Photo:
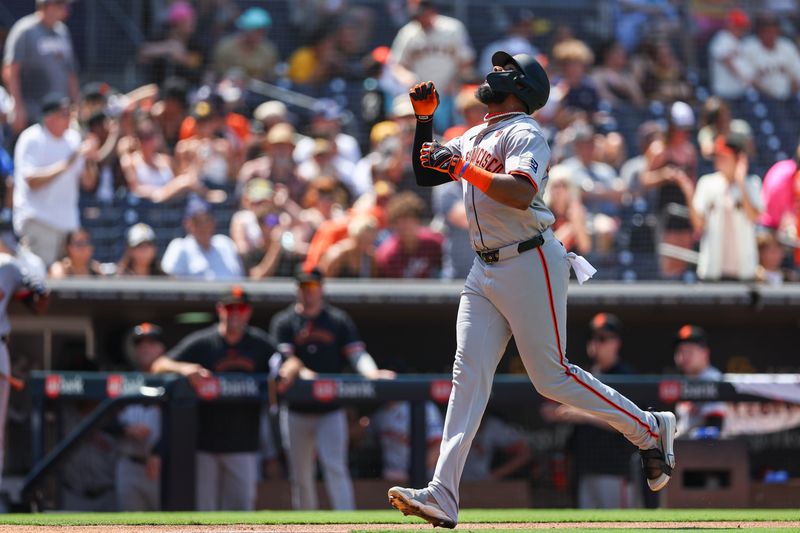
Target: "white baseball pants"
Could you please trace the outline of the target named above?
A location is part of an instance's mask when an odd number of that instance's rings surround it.
[[[287,454],[292,497],[292,505],[294,509],[318,509],[318,500],[316,490],[316,458],[318,454],[328,495],[334,510],[350,510],[355,509],[354,493],[348,465],[348,433],[346,412],[342,409],[323,414],[308,414],[291,411],[287,406],[282,406],[280,413],[280,426],[284,448]]]
[[[582,369],[569,363],[566,357],[566,311],[569,265],[564,246],[550,236],[541,247],[493,264],[486,264],[476,257],[462,292],[456,325],[457,347],[453,371],[453,384],[448,405],[438,463],[429,490],[442,509],[453,519],[457,519],[459,504],[458,488],[465,461],[489,399],[495,371],[512,333],[527,372],[537,391],[545,397],[586,411],[604,420],[627,437],[632,443],[642,449],[654,448],[657,435],[657,423],[651,414],[641,410],[629,400]]]

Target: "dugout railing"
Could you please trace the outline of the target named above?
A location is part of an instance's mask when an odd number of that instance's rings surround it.
[[[277,395],[274,381],[265,375],[219,374],[196,391],[184,379],[173,376],[155,376],[136,373],[36,372],[28,381],[26,389],[31,399],[31,418],[33,468],[25,479],[21,494],[34,510],[39,508],[44,481],[78,443],[123,406],[134,403],[162,404],[162,508],[166,510],[189,510],[194,508],[194,458],[197,402],[257,402],[274,407],[282,400],[298,403],[336,403],[344,405],[365,405],[396,401],[411,401],[411,457],[410,480],[415,487],[425,484],[425,401],[446,404],[451,388],[450,377],[446,375],[406,375],[393,380],[368,381],[356,376],[324,376],[312,381],[300,380],[281,397]],[[603,379],[638,404],[659,409],[672,407],[677,401],[780,401],[800,404],[800,375],[730,374],[721,382],[702,382],[675,376],[608,376]],[[64,402],[98,402],[93,411],[67,435],[46,450],[45,414]],[[543,400],[525,376],[499,375],[495,380],[490,401],[492,405],[535,409]]]

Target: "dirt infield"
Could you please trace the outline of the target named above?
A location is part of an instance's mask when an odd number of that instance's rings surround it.
[[[348,533],[352,531],[383,530],[432,530],[429,524],[367,524],[259,525],[214,525],[180,526],[111,525],[95,526],[0,526],[0,533],[171,533]],[[502,530],[615,529],[657,530],[662,529],[752,529],[800,528],[800,521],[674,521],[670,522],[550,522],[510,523],[460,523],[456,530],[466,530],[479,531]]]

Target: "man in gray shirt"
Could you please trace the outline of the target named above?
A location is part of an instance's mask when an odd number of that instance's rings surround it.
[[[72,46],[70,32],[64,23],[69,13],[69,5],[72,0],[36,0],[36,11],[18,20],[11,29],[6,42],[3,63],[3,80],[15,102],[15,117],[12,124],[15,133],[21,132],[24,128],[40,119],[41,99],[49,93],[67,94],[74,103],[78,101],[77,65]]]

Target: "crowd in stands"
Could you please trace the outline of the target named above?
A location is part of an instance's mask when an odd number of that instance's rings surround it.
[[[800,56],[791,25],[771,12],[734,9],[703,27],[708,38],[693,59],[708,67],[690,71],[678,38],[682,21],[692,18],[664,0],[645,10],[614,1],[616,28],[613,38],[600,43],[563,24],[533,41],[538,18],[527,9],[507,8],[506,34],[477,51],[465,25],[429,0],[409,0],[404,10],[391,3],[396,35],[373,35],[375,9],[344,2],[322,6],[291,2],[286,15],[297,30],[292,44],[272,42],[273,16],[261,6],[240,7],[234,0],[217,1],[211,18],[207,1],[161,0],[151,14],[159,30],[139,48],[136,58],[145,84],[125,93],[100,80],[83,80],[66,22],[71,13],[69,0],[37,0],[35,12],[16,21],[5,41],[0,99],[0,175],[4,180],[3,216],[52,277],[153,275],[222,280],[292,275],[298,266],[322,268],[329,277],[463,278],[475,257],[465,238],[466,219],[458,188],[421,189],[414,184],[410,150],[415,123],[406,90],[417,81],[432,79],[442,100],[435,118],[436,132],[446,140],[483,121],[484,108],[472,94],[487,72],[486,59],[496,49],[535,55],[547,69],[552,84],[550,102],[534,116],[546,131],[553,152],[549,184],[543,193],[557,217],[555,231],[568,248],[590,257],[603,279],[756,280],[775,283],[796,278],[800,185],[795,148],[800,90]],[[284,99],[267,98],[258,86],[289,88]],[[354,98],[340,87],[360,86]]]

